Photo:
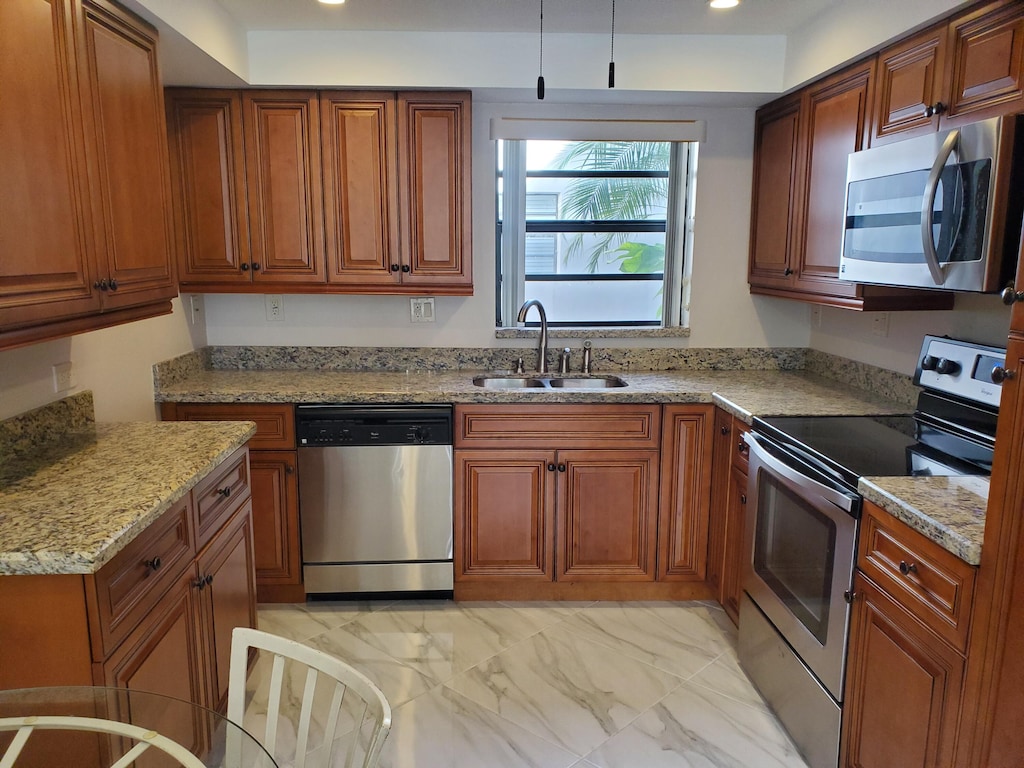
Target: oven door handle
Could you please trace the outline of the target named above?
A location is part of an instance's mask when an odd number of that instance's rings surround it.
[[[810,468],[807,464],[802,467],[794,466],[799,462],[768,443],[765,438],[749,431],[744,437],[749,445],[752,459],[756,456],[757,460],[774,473],[780,476],[796,487],[819,496],[846,513],[853,514],[860,502],[860,496],[822,482],[809,475],[806,470]]]

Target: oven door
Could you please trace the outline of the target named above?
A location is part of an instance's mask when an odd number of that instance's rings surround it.
[[[825,475],[758,434],[750,433],[745,437],[750,447],[747,516],[744,535],[743,588],[836,701],[841,703],[850,610],[845,596],[852,586],[860,497],[839,486]]]

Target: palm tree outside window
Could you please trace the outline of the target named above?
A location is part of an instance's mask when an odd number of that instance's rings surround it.
[[[681,282],[687,213],[695,175],[696,145],[665,142],[520,140],[499,142],[497,227],[498,231],[498,325],[511,325],[515,309],[526,299],[537,298],[545,304],[551,326],[602,327],[606,326],[657,327],[680,324],[679,290],[665,292],[666,276]]]

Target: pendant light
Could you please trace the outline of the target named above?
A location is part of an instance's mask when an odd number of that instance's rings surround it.
[[[610,60],[608,72],[608,88],[614,88],[615,86],[614,42],[615,26],[615,0],[612,0],[611,7],[611,39]]]
[[[544,0],[540,0],[540,45],[539,68],[539,75],[537,81],[537,96],[538,100],[543,100],[545,95],[545,84],[543,74],[543,10]]]

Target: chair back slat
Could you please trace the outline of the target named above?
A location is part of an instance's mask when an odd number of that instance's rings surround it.
[[[0,760],[0,768],[12,768],[12,767],[20,754],[33,730],[31,726],[25,726],[18,729],[10,745]]]
[[[281,741],[278,737],[279,721],[298,715],[296,726],[296,754],[287,758],[296,768],[328,768],[332,765],[333,749],[340,736],[349,736],[345,768],[370,768],[375,765],[391,725],[391,708],[378,687],[363,674],[336,657],[297,642],[256,630],[242,627],[233,630],[228,700],[228,718],[244,726],[248,648],[274,655],[269,685],[265,748],[275,758],[285,758],[277,753]],[[305,666],[306,672],[299,713],[294,712],[296,702],[294,696],[285,703],[286,711],[282,712],[282,695],[285,659],[292,666]],[[319,720],[325,713],[315,713],[318,700],[324,703],[327,694],[322,683],[328,677],[336,682],[324,721]],[[338,733],[339,723],[350,714],[359,714],[352,731]],[[366,736],[367,750],[359,760],[360,738],[367,723],[373,726]],[[313,739],[314,727],[322,727],[322,741],[319,745]],[[349,708],[349,694],[359,699],[358,703]]]
[[[150,746],[148,743],[137,743],[134,747],[112,765],[111,768],[130,768],[133,764]]]

